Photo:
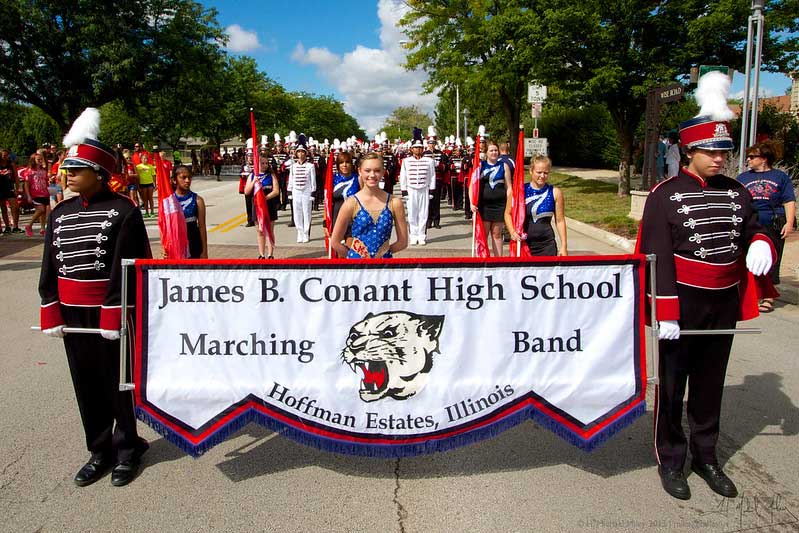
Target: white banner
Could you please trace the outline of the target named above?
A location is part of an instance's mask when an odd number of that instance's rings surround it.
[[[580,447],[590,449],[642,412],[645,380],[641,299],[642,257],[625,256],[608,260],[580,258],[548,262],[471,261],[299,262],[216,264],[209,262],[173,264],[153,260],[139,264],[140,343],[137,360],[136,391],[140,416],[190,453],[199,454],[245,423],[256,420],[293,438],[331,450],[372,455],[407,455],[443,449],[483,438],[532,416]]]

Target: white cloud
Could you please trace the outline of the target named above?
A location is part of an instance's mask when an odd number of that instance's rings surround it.
[[[246,30],[237,24],[229,25],[225,30],[229,38],[226,48],[232,52],[239,53],[250,52],[261,48],[256,32]]]
[[[380,34],[381,49],[369,48],[359,45],[353,50],[342,55],[335,54],[326,48],[306,48],[299,42],[292,53],[292,59],[298,63],[315,66],[319,74],[327,80],[343,97],[344,109],[357,119],[369,136],[373,136],[396,107],[414,105],[431,115],[437,99],[436,95],[422,94],[422,86],[428,76],[422,71],[406,71],[403,66],[406,52],[399,43],[406,37],[396,25],[408,8],[403,1],[397,0],[378,0],[378,16],[381,23]]]

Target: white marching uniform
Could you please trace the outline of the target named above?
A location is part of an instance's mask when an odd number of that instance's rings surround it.
[[[288,188],[292,196],[292,206],[293,218],[297,231],[297,242],[308,242],[311,222],[312,194],[316,188],[316,179],[315,168],[313,164],[307,161],[304,163],[295,162],[290,166],[289,173]]]
[[[403,159],[399,178],[401,191],[408,193],[407,200],[407,213],[409,224],[409,236],[411,244],[425,244],[426,238],[426,227],[429,205],[429,194],[436,188],[435,162],[432,158],[424,156],[417,158],[412,155]]]

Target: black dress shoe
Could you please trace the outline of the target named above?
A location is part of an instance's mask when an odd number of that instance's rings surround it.
[[[255,226],[255,223],[254,222],[250,222],[248,221],[245,226],[246,227],[251,227]]]
[[[670,495],[675,498],[683,500],[687,500],[691,498],[690,488],[681,469],[672,469],[659,466],[658,471],[664,490]]]
[[[133,481],[138,474],[140,469],[141,461],[139,457],[138,457],[123,461],[116,464],[112,470],[111,475],[111,484],[118,487],[126,485]]]
[[[84,487],[93,483],[105,475],[111,465],[110,462],[103,457],[92,457],[78,472],[75,476],[74,479],[75,484],[80,487]]]
[[[726,497],[733,498],[738,495],[737,488],[730,478],[726,475],[718,464],[701,464],[692,462],[691,467],[692,471],[704,479],[710,488],[718,494]]]

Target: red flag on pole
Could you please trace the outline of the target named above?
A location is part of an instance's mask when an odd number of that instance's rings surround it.
[[[328,258],[333,258],[334,252],[330,242],[330,238],[333,229],[332,225],[333,221],[333,177],[334,155],[331,149],[328,159],[325,176],[324,195],[324,209],[325,225],[327,230],[325,240],[325,245],[328,252]]]
[[[518,234],[522,236],[522,243],[512,240],[510,244],[511,257],[530,257],[529,249],[525,242],[526,238],[524,231],[525,210],[526,208],[524,192],[524,132],[523,127],[520,128],[515,163],[515,170],[513,180],[512,202],[511,215],[514,229]]]
[[[274,245],[275,239],[267,205],[265,195],[262,190],[262,185],[261,181],[258,177],[260,172],[260,162],[259,143],[257,137],[256,125],[253,111],[251,107],[250,111],[251,129],[253,152],[253,166],[254,188],[253,204],[255,209],[256,219],[258,227],[263,235]],[[277,181],[273,177],[273,187],[278,186]]]
[[[472,257],[476,257],[485,258],[490,256],[485,229],[478,210],[473,213],[473,230]],[[477,134],[472,170],[469,187],[470,201],[472,205],[477,206],[479,202],[481,165],[480,152],[481,137]]]
[[[184,259],[189,257],[189,247],[186,224],[182,208],[175,194],[172,190],[168,174],[160,156],[157,151],[154,155],[154,161],[156,169],[156,182],[158,190],[158,224],[161,236],[161,241],[165,259]]]

